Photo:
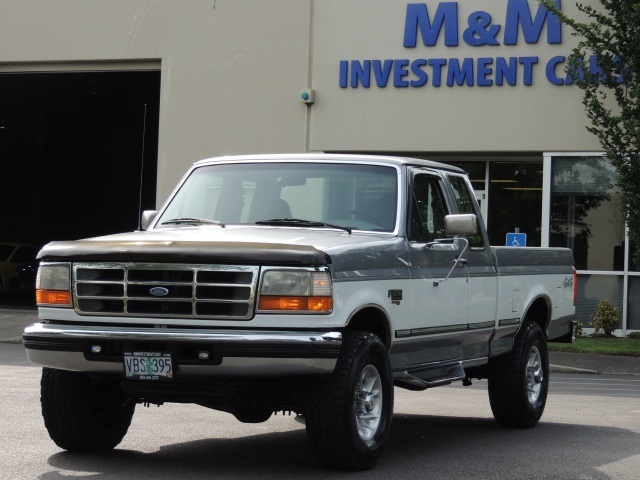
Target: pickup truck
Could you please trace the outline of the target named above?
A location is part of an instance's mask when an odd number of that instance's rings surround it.
[[[29,361],[43,367],[40,393],[43,418],[51,438],[61,448],[73,451],[102,451],[112,449],[125,437],[137,404],[192,403],[231,414],[243,422],[264,422],[277,412],[295,413],[305,423],[310,447],[317,459],[327,467],[357,470],[373,467],[388,440],[393,416],[394,387],[422,390],[460,381],[469,386],[472,379],[487,379],[490,404],[497,423],[510,427],[534,427],[542,416],[549,386],[548,339],[572,340],[576,281],[570,249],[491,247],[466,173],[454,167],[420,159],[360,155],[304,154],[221,157],[195,162],[160,210],[143,212],[140,231],[75,241],[53,242],[42,248],[36,288],[39,322],[26,328],[23,337]]]

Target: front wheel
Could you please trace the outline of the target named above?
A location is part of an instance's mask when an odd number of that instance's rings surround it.
[[[61,448],[71,451],[97,452],[110,450],[120,443],[129,428],[136,404],[124,396],[117,378],[93,377],[87,374],[44,368],[41,383],[41,404],[45,425],[53,441]]]
[[[310,388],[308,405],[305,414],[306,427],[310,444],[316,458],[323,464],[332,468],[344,468],[352,470],[361,470],[373,467],[381,453],[390,433],[393,408],[393,382],[389,358],[385,346],[375,334],[362,332],[344,332],[342,350],[333,374],[325,379],[320,379]]]
[[[546,403],[549,381],[549,362],[547,346],[544,334],[538,324],[526,320],[514,340],[514,346],[511,352],[492,360],[488,384],[490,404],[495,419],[501,426],[512,427],[529,428],[535,426],[542,416]]]

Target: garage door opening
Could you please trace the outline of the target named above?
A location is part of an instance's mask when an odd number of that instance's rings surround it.
[[[26,246],[39,247],[52,240],[69,240],[137,229],[140,210],[155,208],[160,82],[160,71],[109,71],[103,72],[28,73],[0,73],[0,226],[0,244],[3,252],[9,252],[14,246],[13,259],[10,253],[0,259],[0,306],[10,305],[19,298],[31,298],[31,272],[21,272],[29,262],[19,247]],[[17,277],[20,272],[26,280]]]

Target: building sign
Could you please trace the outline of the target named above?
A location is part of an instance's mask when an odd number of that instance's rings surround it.
[[[497,19],[488,12],[480,10],[472,12],[466,19],[459,13],[458,2],[442,2],[438,4],[414,3],[407,4],[403,36],[398,36],[404,48],[419,54],[410,58],[350,60],[340,60],[339,65],[339,86],[343,88],[374,87],[383,88],[387,87],[402,88],[473,86],[487,87],[520,84],[533,85],[534,71],[544,69],[547,81],[555,85],[570,85],[573,81],[563,73],[564,56],[555,56],[551,58],[541,58],[537,56],[510,56],[502,55],[460,58],[454,55],[456,47],[464,45],[493,52],[514,51],[512,47],[519,43],[536,44],[543,41],[550,45],[562,44],[562,25],[558,18],[542,6],[527,0],[506,0],[506,16]],[[451,50],[453,55],[443,58],[426,57],[420,47],[435,47],[438,43]],[[556,5],[561,8],[561,0],[556,0]],[[597,69],[593,60],[590,67]]]

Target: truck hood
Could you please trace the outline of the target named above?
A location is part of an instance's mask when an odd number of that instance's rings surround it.
[[[351,233],[330,229],[232,225],[224,228],[206,225],[202,226],[185,226],[168,229],[134,232],[98,237],[83,240],[48,243],[40,252],[38,258],[45,260],[105,261],[196,262],[212,262],[246,264],[305,265],[325,265],[331,263],[330,254],[348,250],[352,247],[371,248],[378,244],[390,242],[391,234]]]

